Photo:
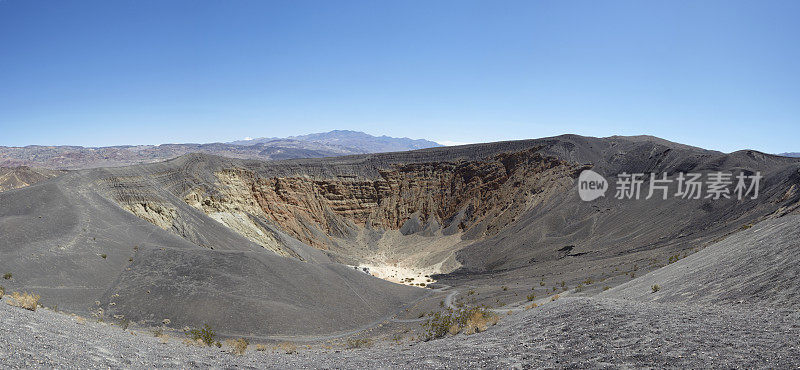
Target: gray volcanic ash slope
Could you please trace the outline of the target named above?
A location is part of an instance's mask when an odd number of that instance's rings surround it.
[[[502,368],[531,366],[542,367],[616,367],[749,368],[794,368],[800,365],[800,334],[796,276],[780,270],[795,271],[800,261],[796,252],[797,245],[800,216],[792,215],[760,223],[684,259],[592,298],[564,298],[506,317],[496,326],[475,335],[453,337],[401,347],[383,342],[370,349],[328,351],[324,349],[302,350],[297,354],[249,351],[246,356],[230,355],[227,351],[186,346],[178,342],[165,345],[148,335],[132,336],[125,331],[95,324],[76,325],[72,318],[47,311],[31,312],[0,305],[0,357],[13,366],[136,366],[181,367],[187,364],[204,367],[252,366],[261,368],[314,367],[337,368],[399,367],[442,368],[471,367]],[[711,286],[707,286],[709,273],[718,274]],[[652,283],[661,284],[662,290],[652,293]],[[747,301],[746,305],[735,304],[740,298]],[[776,302],[784,302],[781,307],[772,306]],[[777,256],[782,265],[774,266]],[[757,299],[749,299],[754,291]]]
[[[680,261],[662,268],[603,293],[601,297],[660,303],[688,303],[722,305],[761,306],[790,311],[800,309],[800,272],[797,267],[800,260],[800,216],[787,216],[759,223]],[[661,288],[654,294],[651,289],[655,284]]]
[[[193,154],[160,163],[119,168],[76,171],[29,187],[0,193],[0,271],[11,271],[15,277],[5,284],[9,290],[31,290],[42,294],[44,303],[64,310],[156,325],[168,318],[174,328],[210,324],[225,334],[258,337],[302,336],[348,331],[385,320],[429,292],[419,288],[433,278],[458,290],[476,288],[482,293],[475,303],[498,304],[519,301],[532,292],[541,297],[558,282],[570,287],[584,280],[618,279],[623,274],[640,275],[665,263],[672,256],[690,254],[760,220],[796,213],[800,204],[800,160],[750,151],[722,154],[647,137],[590,138],[568,135],[561,137],[420,150],[409,152],[267,162]],[[616,200],[610,195],[590,203],[578,199],[575,178],[586,167],[610,177],[623,172],[746,172],[763,174],[761,193],[757,200]],[[375,278],[338,263],[368,266],[372,273],[385,279],[418,285],[414,289]]]
[[[209,323],[222,332],[259,335],[327,333],[359,327],[392,314],[405,303],[421,295],[421,290],[391,284],[341,265],[331,263],[322,255],[302,246],[287,244],[299,258],[287,258],[261,247],[193,209],[166,191],[148,185],[150,173],[139,183],[119,184],[117,176],[142,176],[141,169],[130,168],[113,173],[104,169],[71,173],[52,181],[17,190],[0,193],[0,271],[13,271],[13,279],[3,282],[8,289],[34,290],[43,296],[43,304],[86,315],[124,319],[155,325],[168,318],[177,327]],[[180,214],[179,220],[166,230],[137,217],[119,206],[122,199],[154,199],[170,200],[171,209],[162,204],[146,211],[166,219]]]

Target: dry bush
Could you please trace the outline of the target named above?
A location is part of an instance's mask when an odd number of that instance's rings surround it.
[[[656,284],[651,287],[652,292],[655,293],[659,291],[661,289],[659,285]]]
[[[2,298],[4,296],[5,292],[5,288],[2,286],[0,286],[0,298]]]
[[[551,302],[555,301],[561,297],[557,294],[553,296],[552,296],[550,300]]]
[[[539,306],[535,303],[531,303],[525,306],[526,311],[527,310],[538,307]]]
[[[24,308],[32,311],[36,311],[40,297],[39,295],[25,292],[13,292],[9,297],[7,302],[9,305]]]
[[[201,339],[197,339],[183,338],[182,341],[185,345],[190,346],[192,346],[205,347],[206,345]]]
[[[239,355],[244,355],[250,343],[244,338],[240,338],[238,339],[229,339],[225,341],[226,345],[232,349],[232,353]]]
[[[468,335],[471,334],[484,331],[490,326],[497,324],[499,320],[498,316],[488,311],[474,311],[469,317],[464,327],[463,332]]]
[[[267,346],[263,344],[256,344],[255,349],[256,347],[256,351],[263,352],[267,350]]]
[[[279,349],[287,354],[292,354],[297,353],[297,348],[295,344],[288,342],[283,342],[278,345],[278,349]]]
[[[373,345],[373,341],[371,339],[367,338],[359,338],[361,339],[353,338],[348,338],[347,343],[347,348],[350,349],[361,348],[370,347]]]
[[[422,339],[426,341],[441,338],[447,335],[455,335],[462,331],[467,334],[471,334],[477,331],[485,330],[490,322],[492,326],[499,318],[485,307],[474,307],[472,308],[455,310],[448,308],[447,310],[435,312],[426,322],[422,324],[425,331]]]

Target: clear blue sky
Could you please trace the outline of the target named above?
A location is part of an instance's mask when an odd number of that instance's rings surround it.
[[[76,1],[0,0],[0,145],[67,144],[92,146],[227,141],[248,137],[283,136],[340,129],[453,142],[473,142],[529,138],[571,133],[595,136],[649,134],[689,144],[726,151],[750,148],[769,152],[800,151],[800,1],[373,1],[240,1],[118,0]]]

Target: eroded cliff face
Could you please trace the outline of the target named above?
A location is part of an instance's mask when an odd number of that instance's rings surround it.
[[[187,213],[168,203],[174,194],[190,206],[252,241],[283,256],[302,259],[293,248],[286,245],[286,237],[325,251],[337,261],[356,266],[368,267],[374,275],[393,281],[408,283],[430,282],[429,275],[450,272],[461,266],[454,254],[468,244],[496,234],[519,218],[523,212],[570,188],[581,166],[541,155],[534,149],[494,155],[482,160],[469,160],[393,164],[374,169],[375,176],[324,176],[305,173],[302,167],[294,174],[279,176],[261,174],[258,167],[222,166],[201,176],[192,171],[185,180],[175,181],[176,176],[167,175],[162,179],[175,193],[159,197],[142,190],[148,184],[140,178],[111,177],[104,180],[111,186],[113,197],[123,208],[163,229],[172,231],[200,246],[212,247],[207,241],[197,237],[196,226],[187,226]]]
[[[215,174],[220,186],[212,192],[195,188],[185,196],[186,202],[210,215],[222,213],[244,213],[264,218],[300,241],[321,249],[329,249],[334,243],[332,238],[355,237],[360,229],[400,230],[404,234],[451,235],[464,232],[464,238],[479,238],[494,234],[515,220],[520,213],[550,196],[571,186],[577,165],[539,155],[534,149],[519,152],[497,155],[483,161],[420,163],[397,165],[379,171],[380,177],[373,180],[341,176],[336,178],[320,179],[304,176],[262,178],[252,171],[240,168],[223,170]]]

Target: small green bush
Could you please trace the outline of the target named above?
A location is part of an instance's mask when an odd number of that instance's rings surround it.
[[[7,274],[6,272],[3,276],[4,279],[7,280],[11,279],[13,276],[13,274],[9,272]]]
[[[535,294],[531,293],[533,294],[531,294],[526,297],[527,299],[527,301],[533,301],[535,298]]]
[[[105,259],[107,258],[107,254],[104,253],[104,254],[99,255],[101,256],[101,258]]]
[[[200,340],[208,346],[210,346],[214,344],[215,331],[206,323],[202,329],[191,329],[185,332],[188,337],[195,341]]]

